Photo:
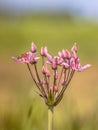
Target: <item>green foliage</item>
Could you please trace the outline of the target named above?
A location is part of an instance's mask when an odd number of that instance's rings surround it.
[[[73,44],[76,41],[80,50],[80,55],[82,55],[84,59],[89,59],[89,56],[92,60],[96,60],[94,59],[98,58],[98,49],[97,45],[98,39],[98,25],[88,22],[86,22],[78,20],[71,19],[67,20],[66,16],[60,16],[43,15],[42,16],[38,15],[30,15],[30,16],[10,17],[8,17],[2,20],[1,18],[0,23],[0,44],[1,42],[0,51],[1,49],[0,53],[7,51],[9,53],[21,51],[26,49],[29,44],[33,41],[37,44],[38,48],[42,46],[43,45],[47,45],[49,48],[51,52],[55,54],[59,49],[59,48],[63,49],[64,48],[70,48]]]

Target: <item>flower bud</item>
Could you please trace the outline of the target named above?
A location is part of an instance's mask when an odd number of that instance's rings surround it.
[[[56,86],[53,86],[53,88],[55,92],[58,92],[58,86],[54,85]]]
[[[69,58],[67,59],[71,58],[71,55],[69,51],[67,49],[66,51],[66,55],[67,57],[65,58]]]
[[[64,50],[62,50],[62,57],[65,58],[66,58],[66,51]]]
[[[46,70],[45,66],[42,66],[42,73],[45,74],[46,74]]]
[[[58,55],[61,59],[62,55],[62,52],[59,51],[58,54]]]
[[[57,67],[56,62],[52,62],[52,68],[53,70],[57,69]]]
[[[52,93],[53,91],[53,86],[50,86],[49,89]]]
[[[41,47],[40,53],[43,57],[44,55],[44,47]]]
[[[75,42],[71,50],[73,53],[74,51],[77,52],[77,47]]]
[[[77,59],[77,53],[76,55],[77,51],[76,43],[75,42],[71,50],[73,54],[73,58]]]
[[[41,56],[46,56],[48,52],[47,47],[41,47],[41,51],[40,52]]]
[[[49,77],[50,77],[50,72],[46,67],[46,76]]]
[[[35,46],[34,42],[32,42],[31,47],[31,52],[34,53],[36,52],[36,44]]]

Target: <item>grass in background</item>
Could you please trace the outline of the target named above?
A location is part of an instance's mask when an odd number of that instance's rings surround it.
[[[0,47],[1,52],[3,51],[11,53],[15,51],[17,52],[18,51],[27,48],[27,46],[31,43],[32,39],[38,46],[39,47],[43,45],[45,45],[49,46],[50,51],[51,51],[54,53],[60,49],[58,48],[71,47],[72,45],[75,41],[78,43],[79,49],[81,48],[80,52],[78,52],[84,56],[84,58],[89,58],[89,56],[92,60],[95,60],[97,58],[98,48],[97,50],[98,32],[98,25],[93,23],[85,22],[74,19],[66,19],[66,16],[58,16],[58,17],[54,15],[53,16],[49,15],[42,16],[38,15],[32,15],[30,16],[14,17],[9,17],[6,19],[0,20],[0,41],[1,45]]]
[[[78,54],[81,59],[82,64],[88,62],[92,64],[91,68],[85,72],[76,74],[65,94],[63,101],[57,107],[55,111],[55,130],[97,130],[98,128],[97,124],[98,120],[97,103],[98,96],[97,92],[98,92],[97,86],[98,86],[97,80],[98,50],[98,25],[93,23],[83,21],[75,19],[71,17],[67,17],[63,15],[28,15],[26,16],[13,16],[1,17],[0,22],[0,62],[1,60],[0,69],[0,130],[42,130],[47,129],[47,110],[44,104],[33,90],[34,84],[33,84],[28,72],[26,66],[15,63],[11,60],[11,56],[20,54],[26,50],[30,45],[33,40],[38,47],[38,52],[40,47],[45,45],[49,47],[49,52],[56,55],[58,51],[64,48],[71,48],[75,40],[77,42],[78,50],[79,50]]]

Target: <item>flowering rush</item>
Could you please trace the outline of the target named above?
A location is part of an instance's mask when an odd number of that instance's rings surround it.
[[[71,51],[63,49],[61,52],[60,50],[56,56],[51,55],[48,51],[47,47],[41,47],[40,53],[40,57],[37,57],[37,48],[35,44],[33,42],[31,45],[30,51],[25,53],[20,56],[16,57],[12,57],[13,60],[17,62],[22,64],[26,64],[30,73],[31,76],[35,84],[39,91],[39,95],[44,99],[45,103],[49,106],[56,106],[61,100],[63,96],[65,91],[69,84],[75,72],[75,71],[80,72],[84,71],[85,70],[91,66],[90,64],[83,66],[80,63],[80,61],[77,55],[77,47],[75,42],[71,50]],[[37,64],[40,59],[41,61],[41,75],[39,72],[38,64]]]

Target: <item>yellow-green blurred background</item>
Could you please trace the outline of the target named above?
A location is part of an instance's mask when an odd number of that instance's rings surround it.
[[[66,49],[70,50],[74,42],[77,42],[78,51],[78,55],[81,60],[80,61],[82,65],[89,63],[93,66],[87,70],[83,72],[79,72],[75,73],[74,77],[65,93],[64,97],[60,104],[55,108],[54,120],[55,122],[54,126],[55,130],[98,130],[98,124],[97,126],[98,120],[98,23],[93,20],[82,19],[81,17],[77,17],[67,12],[60,13],[58,12],[53,13],[39,12],[35,13],[30,12],[26,12],[22,14],[12,13],[12,11],[9,13],[4,10],[0,12],[0,130],[47,130],[47,108],[44,103],[44,102],[34,91],[35,86],[33,82],[25,65],[21,65],[12,61],[11,57],[19,55],[24,52],[29,50],[32,40],[36,45],[39,53],[41,46],[47,46],[51,54],[56,55],[59,50]]]

